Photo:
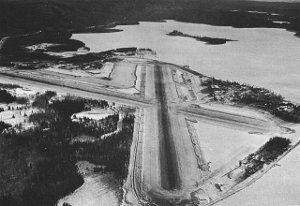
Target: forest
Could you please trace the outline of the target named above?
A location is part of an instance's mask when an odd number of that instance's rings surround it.
[[[50,0],[46,3],[38,0],[28,0],[24,1],[18,0],[0,0],[0,37],[9,35],[26,33],[51,28],[58,30],[81,31],[90,26],[124,24],[135,24],[139,21],[148,20],[154,21],[156,20],[171,19],[188,22],[209,24],[214,25],[224,25],[238,27],[282,27],[292,31],[300,31],[299,17],[300,11],[300,3],[269,2],[229,0],[220,1],[216,0],[141,0],[75,0],[77,1],[69,0],[62,1],[56,0]],[[291,23],[287,25],[279,25],[275,24],[270,20],[270,16],[265,14],[260,14],[246,13],[250,10],[255,11],[264,11],[272,13],[278,13],[282,15],[273,20],[287,20]],[[232,10],[238,10],[241,12],[229,12]]]
[[[232,81],[225,81],[213,78],[209,78],[201,84],[205,86],[209,96],[215,101],[223,102],[227,100],[233,103],[238,104],[250,106],[265,110],[283,120],[296,123],[300,123],[300,105],[290,102],[286,100],[282,96],[264,88],[253,86]]]
[[[33,114],[29,117],[29,121],[33,122],[36,126],[35,127],[19,133],[13,130],[0,134],[0,160],[2,163],[0,166],[0,205],[23,206],[52,206],[61,198],[70,193],[83,184],[83,178],[77,173],[76,162],[80,160],[85,160],[94,164],[106,166],[106,172],[112,172],[121,183],[127,175],[134,121],[134,114],[127,114],[123,120],[122,129],[119,133],[114,133],[108,138],[103,140],[99,138],[101,135],[115,130],[119,119],[117,115],[112,115],[97,122],[87,119],[75,122],[71,120],[71,114],[90,109],[95,106],[105,109],[109,106],[108,102],[104,100],[85,99],[72,96],[68,96],[62,99],[53,98],[57,93],[48,90],[47,92],[37,95],[33,103],[34,107],[40,108],[40,112]],[[87,134],[94,135],[98,140],[94,143],[82,142],[71,143],[72,139],[81,134]]]
[[[238,180],[240,181],[245,179],[249,177],[253,174],[254,174],[261,169],[266,165],[270,164],[274,161],[281,155],[289,149],[291,145],[290,146],[291,142],[289,139],[281,137],[273,137],[254,153],[249,155],[244,161],[245,165],[245,171],[241,178]]]

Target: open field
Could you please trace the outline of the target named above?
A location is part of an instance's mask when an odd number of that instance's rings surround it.
[[[127,179],[123,188],[124,192],[123,205],[139,205],[148,204],[168,206],[173,205],[185,205],[197,203],[201,205],[211,205],[248,186],[254,182],[270,169],[271,165],[265,167],[245,181],[237,182],[237,176],[244,171],[238,163],[249,154],[254,152],[270,138],[276,135],[286,136],[290,135],[285,127],[290,127],[294,125],[285,125],[268,114],[249,108],[209,104],[204,104],[201,100],[202,95],[199,74],[190,72],[186,68],[157,61],[143,61],[133,58],[124,58],[119,61],[102,67],[111,69],[109,79],[102,79],[93,74],[87,72],[88,76],[78,76],[45,69],[33,70],[21,70],[1,69],[0,78],[5,77],[27,84],[48,86],[52,89],[67,93],[94,98],[104,98],[108,101],[136,107],[134,133]],[[92,206],[96,203],[107,204],[101,190],[97,185],[102,179],[102,175],[86,177],[84,185],[77,190],[69,197],[65,197],[62,201],[67,201],[74,205],[79,204],[78,199],[90,198],[86,204]],[[93,119],[102,117],[112,113],[95,109],[91,111],[76,113],[77,118],[84,117]],[[124,92],[134,88],[136,92]],[[294,146],[298,139],[294,138],[292,142]],[[108,204],[114,205],[114,201]]]
[[[4,106],[0,104],[0,108],[1,106],[4,110],[4,111],[0,113],[0,121],[10,124],[14,126],[21,124],[26,128],[29,128],[33,126],[33,124],[28,122],[28,116],[35,113],[39,112],[39,110],[35,108],[27,107],[21,104],[20,104],[10,103],[12,104],[4,105]],[[13,110],[12,110],[7,107],[14,108]],[[19,108],[21,109],[16,109]]]
[[[100,174],[96,175],[91,175],[84,178],[85,183],[79,188],[70,195],[62,199],[58,202],[58,206],[62,206],[65,202],[70,204],[73,206],[80,206],[84,205],[89,206],[95,206],[99,205],[108,206],[118,206],[119,202],[116,196],[116,191],[113,191],[118,189],[119,185],[115,185],[111,186],[106,182],[109,181],[115,181],[113,178],[108,175],[103,175]]]
[[[109,116],[109,115],[113,115],[115,112],[113,110],[109,110],[100,108],[94,108],[89,111],[85,111],[74,114],[73,115],[73,121],[76,117],[76,119],[83,118],[98,120],[103,119]]]
[[[84,184],[69,195],[63,198],[58,201],[57,206],[61,206],[65,203],[69,203],[73,206],[79,206],[83,205],[90,206],[95,206],[99,205],[108,206],[119,206],[118,194],[118,190],[120,186],[118,182],[114,178],[113,174],[107,174],[97,173],[93,172],[95,165],[85,161],[81,161],[76,164],[78,168],[79,172],[84,178]]]
[[[120,88],[128,88],[136,86],[134,84],[134,83],[136,79],[135,73],[136,65],[131,63],[123,62],[119,62],[121,63],[116,63],[116,64],[110,76],[112,85],[115,85]]]
[[[241,159],[245,156],[255,151],[269,139],[270,137],[264,134],[259,131],[254,131],[257,133],[250,133],[251,129],[249,130],[241,128],[235,128],[225,124],[206,121],[201,119],[192,124],[194,128],[195,128],[198,140],[200,144],[201,149],[205,157],[206,162],[210,162],[210,170],[214,171],[226,165],[228,162]]]
[[[13,88],[9,89],[1,88],[2,91],[4,89],[17,98],[23,98],[25,102],[9,102],[11,103],[5,102],[1,102],[0,105],[1,110],[0,115],[0,121],[18,128],[19,130],[28,129],[34,127],[33,123],[29,121],[29,116],[32,114],[38,113],[39,109],[31,107],[30,104],[33,101],[36,94],[36,91],[27,88],[17,87],[18,88]],[[2,84],[5,83],[9,85],[12,83],[9,81],[1,81]]]

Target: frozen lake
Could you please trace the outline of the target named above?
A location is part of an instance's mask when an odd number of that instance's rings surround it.
[[[156,51],[160,60],[181,65],[189,65],[192,69],[204,74],[218,78],[238,81],[264,87],[281,94],[290,100],[300,102],[300,56],[300,39],[294,36],[294,33],[286,31],[282,29],[258,28],[234,28],[227,26],[214,26],[202,24],[185,23],[169,20],[165,22],[142,22],[138,25],[116,26],[124,32],[111,33],[75,34],[73,38],[83,41],[93,51],[101,51],[124,47],[150,48]],[[233,39],[238,41],[230,42],[224,45],[209,45],[191,38],[166,36],[166,34],[174,30],[177,30],[192,35],[215,37]]]
[[[118,26],[117,29],[122,29],[124,32],[114,33],[88,34],[77,34],[72,37],[82,41],[93,51],[103,51],[123,47],[151,48],[157,52],[159,60],[173,63],[181,65],[189,65],[192,69],[204,74],[218,78],[232,80],[251,84],[264,87],[272,90],[284,96],[289,100],[300,102],[300,39],[294,36],[294,33],[286,31],[282,29],[258,28],[244,28],[242,29],[225,26],[213,26],[202,24],[185,23],[169,20],[163,23],[155,22],[142,22],[138,25]],[[300,199],[298,193],[300,190],[300,179],[297,175],[300,170],[299,163],[300,148],[298,148],[280,161],[281,167],[274,168],[261,179],[254,184],[239,193],[219,203],[220,206],[226,205],[293,205],[300,204]],[[237,40],[223,45],[209,45],[191,38],[177,37],[166,36],[166,34],[174,30],[178,30],[184,33],[192,35],[215,37]]]

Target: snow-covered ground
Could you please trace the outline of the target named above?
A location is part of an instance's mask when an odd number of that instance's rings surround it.
[[[141,91],[142,80],[141,76],[142,78],[142,68],[143,66],[139,64],[139,65],[136,66],[136,77],[135,86],[136,90]]]
[[[249,10],[248,13],[252,13],[263,14],[267,14],[268,12],[259,11]]]
[[[30,106],[25,104],[20,104],[15,102],[7,104],[5,103],[0,103],[0,109],[1,107],[4,111],[0,112],[0,121],[2,121],[13,126],[17,126],[18,125],[20,129],[23,128],[27,129],[34,126],[32,122],[31,124],[28,119],[31,114],[36,113],[39,111],[39,110]],[[27,98],[29,102],[32,102],[34,97],[36,93],[36,91],[25,87],[21,87],[19,88],[5,89],[14,96]],[[6,83],[11,84],[10,80],[8,82],[0,80],[1,83]]]
[[[36,49],[42,50],[46,50],[48,47],[53,46],[59,45],[60,44],[46,43],[42,43],[40,44],[33,45],[31,46],[27,46],[26,48],[33,51],[38,50]]]
[[[79,77],[90,76],[92,75],[83,70],[77,69],[76,70],[72,69],[64,69],[59,67],[62,65],[57,65],[46,69],[45,70],[61,74],[69,75]]]
[[[80,50],[80,49],[77,51],[61,52],[46,52],[44,53],[48,54],[52,56],[58,56],[63,58],[67,58],[75,56],[79,54],[85,54],[89,52],[88,50]]]
[[[64,75],[69,75],[75,77],[97,78],[104,78],[108,79],[109,77],[112,84],[117,83],[119,84],[116,84],[121,86],[125,84],[125,85],[130,84],[133,80],[132,78],[134,77],[131,70],[135,68],[135,64],[122,63],[118,63],[116,68],[115,69],[115,64],[111,62],[106,62],[101,68],[90,70],[73,69],[72,67],[68,68],[69,69],[63,68],[67,65],[56,65],[46,69],[44,70]],[[113,71],[116,70],[118,71]]]
[[[113,33],[74,34],[73,38],[83,41],[92,51],[103,51],[117,48],[126,47],[149,48],[156,51],[159,60],[181,65],[189,65],[192,69],[209,76],[213,76],[219,78],[243,82],[267,88],[279,93],[290,100],[300,102],[300,95],[295,95],[300,93],[299,69],[300,61],[299,57],[300,51],[300,43],[299,38],[295,37],[293,32],[289,32],[283,29],[269,28],[235,28],[227,26],[214,26],[202,24],[186,23],[169,20],[165,22],[141,22],[137,25],[116,26],[117,30],[122,28],[123,32]],[[215,37],[233,39],[237,41],[227,43],[223,45],[210,45],[188,38],[166,36],[166,34],[174,30],[178,30],[191,35]]]
[[[132,70],[134,68],[131,66],[135,66],[135,64],[131,63],[130,70],[131,68],[129,75],[124,76],[124,78],[121,78],[120,74],[117,78],[119,78],[119,81],[127,81],[131,82],[133,81],[136,83],[129,88],[111,89],[114,91],[120,92],[121,93],[130,94],[132,95],[140,93],[142,84],[142,67],[144,67],[140,64],[136,65],[135,74],[135,76]],[[126,68],[123,68],[122,71],[126,71]],[[131,85],[126,85],[126,86],[130,86]],[[114,76],[115,78],[117,77],[115,76]],[[133,79],[134,77],[135,79],[135,80]],[[123,85],[125,86],[125,84]]]
[[[282,24],[290,24],[290,22],[288,21],[272,21],[273,23]]]
[[[112,174],[108,174],[94,173],[93,169],[95,166],[86,162],[80,162],[76,165],[79,167],[79,171],[84,177],[84,184],[72,193],[69,195],[59,200],[57,206],[62,206],[65,201],[73,206],[119,206],[120,204],[118,198],[117,192],[120,187],[118,183],[114,178]]]
[[[193,100],[193,98],[190,93],[190,88],[188,86],[184,85],[178,85],[176,86],[177,88],[178,93],[180,97],[181,98],[185,100],[183,101],[189,101]]]
[[[36,93],[36,91],[30,89],[24,88],[17,88],[14,90],[14,94],[17,96],[22,97],[31,97],[35,95]]]
[[[26,107],[26,105],[19,104],[15,103],[5,104],[1,103],[0,106],[0,107],[4,109],[4,111],[0,112],[0,121],[10,124],[13,126],[15,126],[21,124],[23,128],[28,128],[33,126],[33,124],[28,122],[28,118],[30,115],[39,111],[38,109],[29,107]]]
[[[89,70],[88,73],[90,73],[94,75],[95,77],[104,78],[109,78],[114,66],[114,63],[110,62],[106,62],[102,67],[103,68],[99,69]]]
[[[113,89],[111,90],[116,91],[122,93],[134,95],[133,94],[139,93],[139,91],[135,88],[126,88],[124,89]]]
[[[237,194],[230,197],[216,204],[216,206],[255,206],[257,205],[262,206],[272,206],[276,205],[280,206],[299,205],[300,203],[300,198],[299,194],[300,188],[300,180],[299,176],[300,166],[300,147],[298,146],[285,157],[278,162],[279,166],[272,169],[254,184],[253,184],[241,191]]]
[[[262,112],[264,111],[257,111],[252,108],[244,107],[239,107],[226,105],[224,104],[211,103],[209,104],[201,104],[201,107],[206,109],[210,109],[222,112],[239,115],[255,118],[262,119],[266,119],[266,115],[263,113]]]
[[[199,143],[203,153],[204,157],[207,162],[211,162],[211,170],[213,171],[223,166],[227,163],[233,160],[237,162],[242,159],[252,152],[254,152],[267,141],[270,137],[266,135],[256,134],[249,134],[250,131],[248,131],[244,128],[240,129],[235,127],[233,128],[227,125],[222,124],[204,120],[196,120],[199,122],[194,124],[197,134]]]
[[[73,121],[80,118],[86,118],[90,119],[99,120],[103,119],[109,116],[114,114],[116,112],[110,109],[106,109],[98,108],[92,108],[91,111],[85,111],[74,114],[72,116]]]
[[[115,63],[115,66],[111,74],[111,79],[112,85],[115,85],[121,88],[128,88],[136,86],[134,85],[136,78],[135,74],[136,70],[136,64],[134,63],[129,63],[124,61],[120,61],[122,62]]]
[[[43,92],[49,89],[45,88],[38,85],[33,85],[27,82],[26,80],[22,81],[19,80],[12,77],[0,76],[0,83],[7,84],[13,84],[21,86],[23,88],[17,88],[12,91],[12,92],[16,92],[14,93],[21,96],[26,96],[27,94],[32,95],[33,95],[38,92]]]

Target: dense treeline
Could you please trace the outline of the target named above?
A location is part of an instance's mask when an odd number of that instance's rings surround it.
[[[244,104],[256,107],[268,111],[278,117],[286,121],[300,123],[300,105],[297,105],[291,102],[286,101],[282,96],[271,91],[267,89],[248,85],[246,84],[241,84],[237,82],[218,80],[220,79],[210,78],[202,83],[203,86],[206,86],[209,94],[213,99],[217,101],[221,100],[223,101],[226,99],[232,102],[239,104]],[[217,96],[221,97],[218,99]]]
[[[0,83],[0,88],[7,89],[12,89],[21,88],[19,85],[13,84]]]
[[[0,159],[1,163],[0,168],[0,205],[33,206],[51,206],[55,204],[57,200],[73,191],[83,183],[82,177],[77,173],[77,169],[74,164],[80,160],[84,160],[89,161],[95,164],[105,165],[107,167],[106,171],[114,172],[117,178],[121,181],[127,176],[127,169],[129,160],[131,140],[133,131],[134,115],[128,115],[124,118],[122,130],[118,133],[114,133],[108,138],[104,140],[99,139],[94,143],[72,143],[73,138],[83,133],[88,133],[99,137],[106,132],[110,132],[116,129],[117,121],[119,120],[118,115],[112,115],[102,120],[95,122],[85,119],[75,122],[71,120],[71,115],[74,111],[79,112],[85,109],[88,109],[94,105],[108,107],[108,103],[105,101],[92,100],[72,97],[67,97],[66,99],[49,101],[55,94],[47,91],[47,94],[41,94],[38,98],[39,106],[43,106],[43,113],[32,114],[29,119],[38,126],[20,133],[10,132],[0,135]],[[74,110],[67,109],[72,106]],[[46,104],[43,98],[47,99]]]
[[[268,164],[272,162],[280,155],[288,149],[291,143],[291,142],[289,139],[281,137],[274,137],[270,139],[269,138],[268,142],[263,145],[257,152],[261,158],[262,159]]]
[[[16,100],[16,97],[11,94],[6,90],[1,89],[0,92],[0,102],[7,103],[11,103]]]
[[[113,171],[118,179],[122,182],[126,177],[128,168],[130,152],[130,148],[132,139],[134,118],[133,116],[129,116],[123,120],[123,129],[119,133],[113,134],[108,138],[102,141],[99,141],[95,143],[74,143],[74,151],[77,151],[76,156],[79,160],[87,160],[92,162],[95,164],[103,165],[107,166],[107,171]]]
[[[16,96],[11,94],[10,92],[5,89],[0,89],[0,102],[7,103],[7,104],[10,103],[15,102],[19,104],[27,104],[29,100],[27,99],[29,98],[23,97],[16,97]]]
[[[43,205],[54,205],[58,199],[63,197],[69,194],[76,188],[83,184],[83,180],[81,176],[76,172],[76,166],[70,161],[66,161],[64,158],[60,159],[52,158],[43,161],[37,165],[36,171],[34,176],[29,185],[25,187],[21,197],[22,205],[40,206]]]
[[[300,121],[300,108],[299,104],[297,107],[296,105],[291,107],[293,107],[293,109],[290,113],[290,111],[285,111],[279,110],[276,108],[272,110],[272,113],[278,117],[286,121],[299,123]]]
[[[108,108],[109,106],[108,102],[104,100],[84,99],[84,98],[67,95],[63,100],[54,100],[51,104],[51,108],[58,112],[59,113],[66,116],[70,116],[71,114],[75,113],[95,107]],[[48,108],[49,110],[49,104],[50,104],[49,100],[57,95],[56,92],[52,91],[45,91],[47,92],[41,94],[37,94],[32,105],[34,107],[47,110]]]
[[[4,132],[2,131],[9,128],[13,125],[11,125],[6,123],[2,121],[0,121],[0,133]]]
[[[49,100],[53,97],[55,97],[57,95],[56,92],[50,91],[46,91],[46,92],[41,94],[37,94],[35,98],[33,103],[32,104],[33,107],[36,107],[42,109],[47,109],[49,104]]]
[[[82,177],[77,173],[74,160],[71,159],[68,152],[69,148],[68,142],[60,133],[54,134],[46,134],[39,127],[19,134],[13,133],[6,133],[1,136],[1,162],[3,163],[1,166],[1,183],[0,181],[2,197],[11,197],[19,206],[27,206],[54,205],[57,200],[58,199],[68,194],[83,183]]]
[[[258,150],[258,151],[253,154],[251,154],[243,161],[247,164],[245,164],[245,171],[240,180],[244,180],[264,167],[265,164],[269,164],[271,163],[290,148],[291,141],[289,139],[281,137],[274,137],[270,139]]]
[[[50,129],[48,128],[59,129],[61,124],[66,125],[69,130],[71,131],[71,135],[75,137],[82,135],[89,135],[99,139],[102,135],[113,132],[117,129],[117,123],[119,119],[119,115],[117,114],[108,116],[104,119],[100,120],[96,120],[84,118],[82,118],[77,121],[72,121],[68,118],[64,118],[64,116],[60,116],[54,113],[48,112],[43,112],[32,114],[29,118],[30,121],[38,124],[41,129]]]
[[[299,20],[300,6],[296,3],[236,1],[221,1],[213,0],[209,1],[205,0],[192,1],[182,0],[121,0],[79,0],[75,1],[67,0],[63,1],[55,0],[50,0],[46,3],[36,0],[23,1],[17,0],[0,0],[0,24],[2,35],[9,33],[22,33],[30,31],[35,31],[51,27],[57,29],[79,29],[86,26],[106,24],[116,22],[128,23],[132,24],[142,20],[150,20],[173,19],[182,21],[202,23],[218,25],[226,25],[238,27],[285,27],[291,30],[298,31],[300,30]],[[277,25],[272,22],[272,16],[265,14],[257,14],[244,12],[249,10],[256,11],[264,11],[282,14],[282,15],[273,20],[289,20],[291,24],[285,25]],[[230,10],[239,10],[242,12],[230,12]]]
[[[300,30],[300,3],[285,3],[240,1],[236,1],[198,0],[200,1],[172,0],[121,0],[80,0],[74,1],[68,0],[64,1],[50,0],[46,3],[36,0],[23,1],[17,0],[0,0],[0,38],[3,37],[0,42],[0,65],[11,66],[18,68],[27,69],[40,68],[41,64],[28,64],[36,60],[60,61],[79,62],[95,59],[96,55],[89,55],[72,58],[72,57],[64,59],[57,56],[53,56],[46,53],[39,49],[34,52],[29,52],[25,46],[42,43],[52,43],[56,44],[49,47],[49,51],[74,51],[85,46],[82,42],[70,39],[72,32],[85,32],[89,30],[96,32],[101,32],[116,31],[112,29],[115,25],[132,24],[136,24],[140,21],[146,20],[159,21],[166,19],[172,19],[186,22],[201,23],[223,26],[231,26],[240,28],[257,27],[285,28],[298,34]],[[215,44],[224,43],[225,39],[217,39],[204,36],[201,40]],[[27,62],[28,63],[19,65],[14,62]],[[283,24],[275,23],[279,21],[288,22]],[[260,13],[248,12],[249,11],[260,11]],[[271,15],[275,13],[279,15]]]

